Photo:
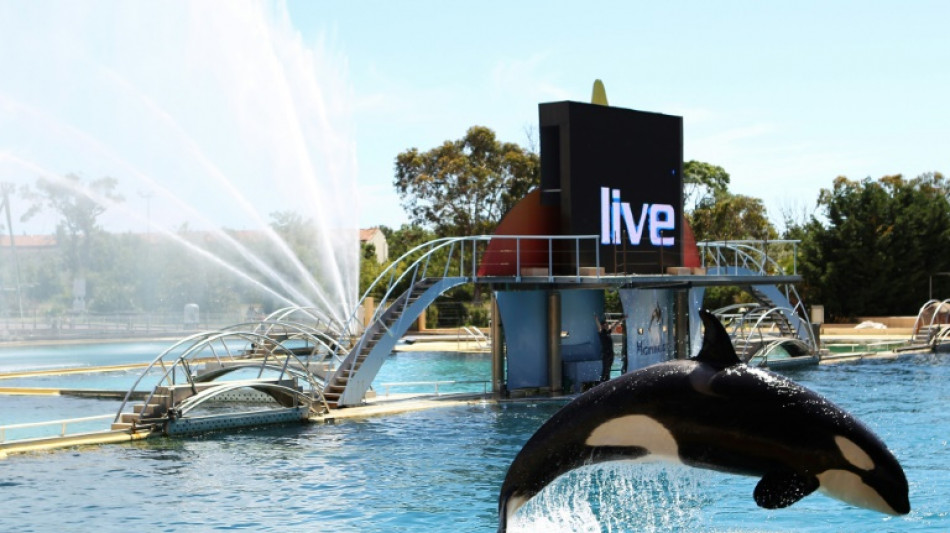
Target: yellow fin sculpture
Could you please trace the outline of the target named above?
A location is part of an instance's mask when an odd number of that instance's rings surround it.
[[[591,101],[592,104],[607,106],[609,105],[608,102],[604,85],[600,79],[595,79],[593,86]]]

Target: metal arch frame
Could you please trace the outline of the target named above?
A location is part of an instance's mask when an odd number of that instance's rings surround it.
[[[284,372],[288,373],[296,377],[306,378],[307,371],[299,369],[291,365],[286,368],[282,365],[263,364],[249,361],[244,363],[239,363],[208,372],[198,376],[194,381],[195,384],[202,383],[209,383],[213,382],[218,378],[235,371],[257,368],[261,369],[260,375],[262,376],[264,370],[269,370],[283,373]]]
[[[759,366],[768,366],[769,360],[769,356],[776,347],[786,345],[786,343],[798,343],[808,348],[807,344],[799,339],[776,339],[766,344],[755,353],[751,354],[749,358],[745,363],[748,364],[758,357],[762,357],[762,361]],[[761,356],[757,355],[761,352]]]
[[[214,351],[212,343],[219,340],[223,340],[230,336],[244,337],[247,341],[250,338],[274,340],[263,335],[253,332],[222,331],[213,333],[205,338],[202,343],[196,343],[182,354],[171,367],[166,370],[156,386],[145,400],[145,405],[149,404],[154,397],[158,388],[164,385],[176,385],[174,369],[180,366],[186,371],[184,373],[188,384],[194,386],[196,382],[186,361],[189,355],[197,353],[197,348],[211,347],[216,361],[221,363],[221,360]],[[280,375],[287,371],[291,359],[295,360],[303,368],[307,368],[299,358],[289,350],[279,343],[275,343],[275,347],[284,351],[285,360]],[[306,372],[305,376],[312,392],[317,393],[322,397],[322,388],[315,380],[312,373]],[[261,369],[259,376],[263,375],[263,370],[268,367],[267,362],[268,356],[275,354],[272,349],[257,366]],[[121,415],[121,407],[115,419],[118,420]]]
[[[936,310],[927,325],[928,329],[928,342],[934,342],[939,335],[933,333],[933,328],[935,324],[935,321],[940,309],[945,305],[950,306],[950,299],[945,299],[941,301],[936,299],[930,299],[922,305],[918,312],[911,335],[911,340],[915,339],[918,329],[921,325],[923,314],[930,306],[935,306]],[[946,337],[945,332],[941,337]]]
[[[256,383],[252,381],[237,382],[224,382],[219,386],[207,389],[184,400],[174,408],[176,416],[182,416],[217,396],[235,390],[246,388],[277,390],[290,394],[297,400],[307,400],[300,403],[307,405],[308,409],[313,412],[314,397],[309,397],[304,393],[296,389],[276,384],[264,383]],[[321,393],[319,398],[326,411],[330,411]]]
[[[748,342],[754,334],[758,333],[760,341],[764,342],[765,338],[761,327],[764,320],[771,315],[776,314],[781,314],[787,317],[788,313],[795,314],[795,310],[787,307],[774,307],[768,309],[758,317],[745,339]],[[807,331],[808,347],[817,352],[817,342],[810,328],[805,328]],[[801,327],[803,321],[800,321],[796,333],[796,339],[804,342],[800,333]],[[749,344],[747,343],[742,355],[745,356],[748,349]]]
[[[736,337],[739,331],[745,329],[745,325],[750,319],[750,315],[764,308],[762,304],[755,302],[734,304],[711,311],[712,314],[719,318],[721,322],[724,317],[728,317],[732,319],[730,324],[723,324],[732,337]]]
[[[158,388],[164,385],[175,385],[175,368],[182,367],[188,383],[194,385],[195,381],[191,374],[188,360],[204,348],[210,348],[215,361],[221,363],[222,359],[215,350],[214,343],[220,341],[227,352],[229,361],[236,361],[225,341],[229,338],[242,339],[249,342],[253,339],[270,341],[272,347],[258,365],[262,374],[267,365],[268,358],[278,352],[283,352],[281,356],[285,358],[283,365],[283,372],[288,372],[289,362],[293,359],[304,369],[310,368],[278,340],[257,332],[234,329],[257,323],[246,323],[233,326],[224,330],[198,333],[182,339],[162,352],[146,367],[126,394],[117,411],[114,422],[118,422],[134,391],[148,373],[157,366],[165,371],[145,401],[147,405],[154,397]],[[297,331],[301,336],[327,348],[330,361],[338,363],[342,360],[339,353],[334,350],[321,339],[313,335],[313,331],[296,324],[282,323],[281,325]],[[313,373],[308,370],[302,374],[313,392],[319,395],[325,407],[327,403],[323,399],[323,384],[318,382]],[[185,345],[191,344],[181,352],[170,366],[166,365],[165,357]]]
[[[233,325],[218,331],[221,332],[227,332],[240,327],[252,326],[262,331],[256,331],[253,333],[270,337],[272,331],[276,328],[281,327],[293,330],[293,336],[289,335],[287,340],[300,339],[308,340],[326,349],[328,354],[338,357],[346,352],[348,348],[338,339],[331,336],[326,332],[314,329],[304,324],[286,321],[262,321],[258,322],[249,322]]]
[[[288,306],[274,311],[265,317],[261,322],[285,322],[286,318],[296,313],[302,313],[314,319],[317,323],[311,328],[318,331],[322,321],[326,320],[326,330],[331,331],[337,334],[341,335],[345,325],[340,323],[324,313],[318,308],[310,306]]]

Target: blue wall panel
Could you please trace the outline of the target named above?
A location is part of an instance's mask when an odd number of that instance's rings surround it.
[[[562,338],[562,357],[566,360],[593,360],[600,361],[600,344],[594,314],[602,315],[604,310],[604,290],[566,290],[561,293],[561,323],[562,331],[567,332],[567,336]]]
[[[507,354],[507,377],[508,389],[547,387],[549,383],[549,375],[547,365],[547,291],[513,291],[509,292],[499,291],[496,295],[505,335]]]

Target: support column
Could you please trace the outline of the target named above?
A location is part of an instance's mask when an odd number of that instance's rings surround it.
[[[674,292],[674,327],[675,349],[675,358],[680,359],[687,359],[690,355],[690,347],[689,336],[690,326],[689,322],[690,318],[689,313],[689,289],[681,289]]]
[[[548,357],[549,385],[552,395],[560,395],[562,391],[562,364],[560,339],[561,327],[561,318],[560,293],[553,289],[548,295],[548,318],[547,322],[548,340]]]
[[[495,292],[491,292],[491,353],[492,393],[497,397],[501,397],[506,389],[504,381],[504,344],[501,317],[499,310]]]

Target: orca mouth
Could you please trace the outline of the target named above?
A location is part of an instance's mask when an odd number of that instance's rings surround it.
[[[879,490],[856,473],[845,470],[833,469],[821,473],[817,476],[821,484],[820,490],[833,497],[856,506],[877,511],[889,515],[907,515],[910,511],[910,505],[906,490],[888,485],[881,487],[886,490]]]

